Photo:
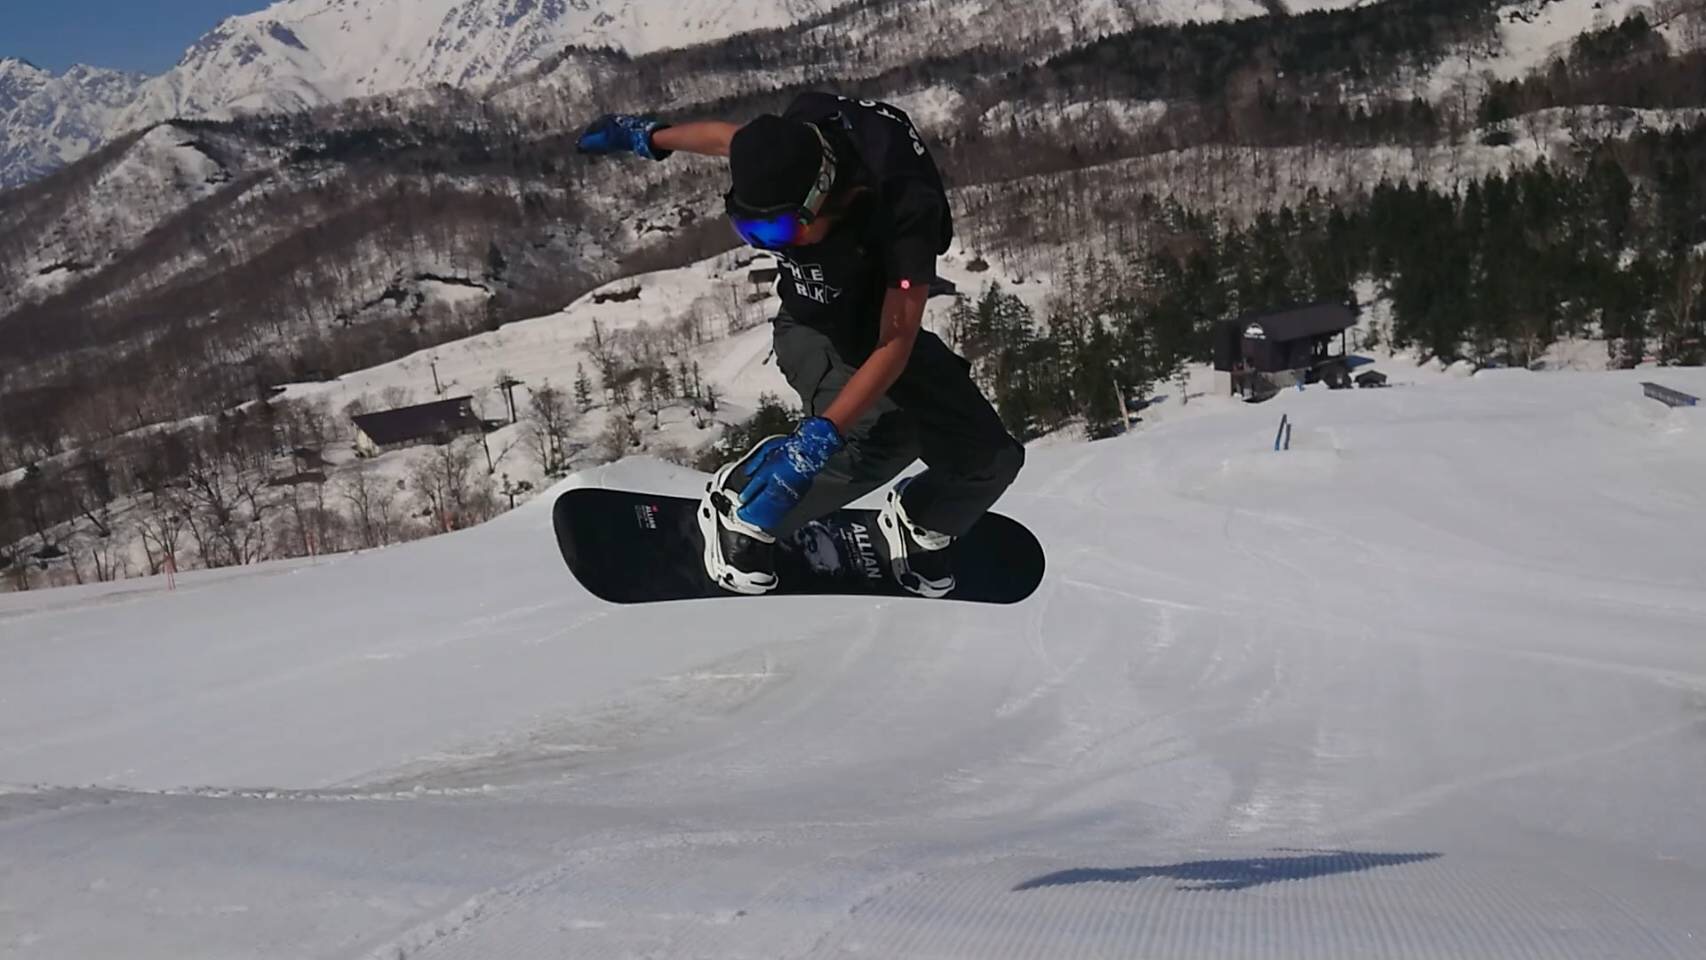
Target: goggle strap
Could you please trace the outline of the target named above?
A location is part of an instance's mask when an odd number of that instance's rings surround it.
[[[837,173],[837,167],[834,152],[820,128],[815,124],[810,124],[822,147],[822,161],[817,179],[802,205],[802,222],[810,224],[820,213],[834,187]]]

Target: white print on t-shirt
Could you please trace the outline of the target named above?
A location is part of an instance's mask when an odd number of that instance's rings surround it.
[[[918,156],[925,156],[927,152],[926,148],[919,133],[904,117],[894,112],[887,106],[871,100],[859,100],[859,105],[868,109],[872,109],[878,114],[905,127],[911,140],[914,151]],[[848,99],[842,96],[842,100]]]
[[[844,290],[828,284],[821,264],[799,264],[780,253],[775,253],[777,262],[792,278],[796,291],[800,296],[821,304],[828,304],[840,298]]]

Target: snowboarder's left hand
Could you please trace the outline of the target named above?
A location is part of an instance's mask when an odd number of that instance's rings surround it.
[[[785,437],[778,436],[764,442],[752,456],[744,471],[749,480],[739,494],[742,505],[737,512],[740,519],[772,534],[779,529],[787,516],[809,489],[815,477],[845,443],[833,422],[823,418],[810,418],[801,423],[792,435]]]
[[[649,118],[622,114],[609,114],[585,128],[577,143],[577,150],[584,154],[610,154],[630,152],[644,158],[659,161],[666,159],[672,151],[659,149],[652,142],[652,134],[661,129],[666,129],[668,125]]]

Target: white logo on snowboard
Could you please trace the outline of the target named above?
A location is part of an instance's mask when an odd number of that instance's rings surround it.
[[[868,579],[879,580],[884,578],[870,531],[866,526],[856,523],[837,529],[815,520],[801,528],[793,537],[798,549],[814,573],[829,576],[840,575],[850,559]]]

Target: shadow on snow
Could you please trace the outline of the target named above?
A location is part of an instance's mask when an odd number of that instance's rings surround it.
[[[1349,851],[1281,851],[1297,855],[1194,861],[1164,865],[1121,868],[1075,868],[1033,878],[1015,887],[1015,891],[1093,883],[1129,883],[1158,878],[1177,880],[1179,890],[1235,891],[1272,883],[1300,880],[1414,863],[1439,858],[1439,853],[1376,853]]]

